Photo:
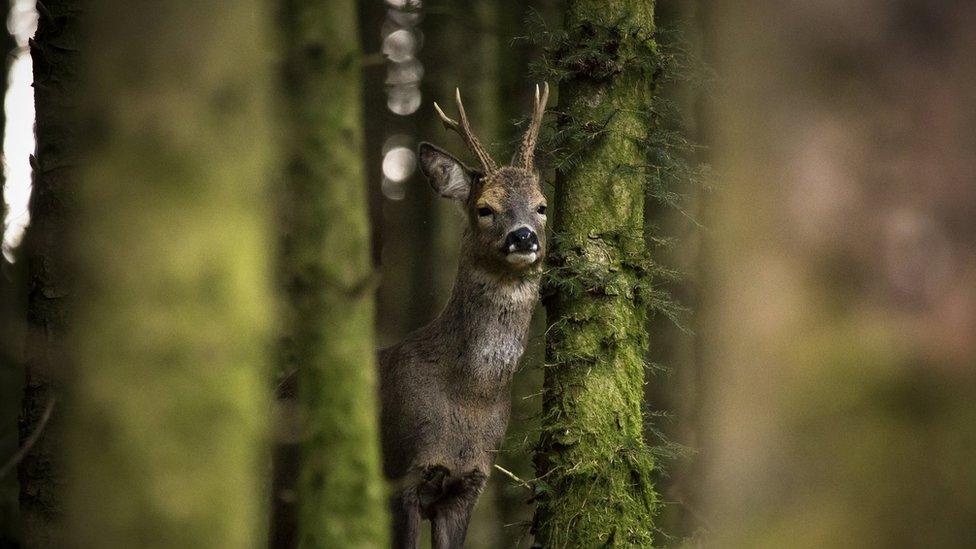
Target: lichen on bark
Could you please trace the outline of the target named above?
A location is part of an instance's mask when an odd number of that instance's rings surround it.
[[[555,237],[548,267],[551,293],[547,300],[549,322],[542,431],[536,455],[538,506],[534,524],[537,545],[548,547],[649,546],[653,539],[653,519],[658,501],[652,483],[653,458],[645,443],[642,411],[648,306],[644,208],[648,177],[635,167],[647,166],[653,72],[653,3],[637,0],[572,0],[568,3],[563,47],[549,53],[548,68],[560,78],[557,133],[579,137],[556,155]]]

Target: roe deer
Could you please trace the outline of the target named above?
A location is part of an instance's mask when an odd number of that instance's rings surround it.
[[[384,470],[393,483],[392,513],[395,546],[413,548],[419,544],[421,520],[430,519],[434,548],[461,548],[472,510],[489,476],[496,452],[508,424],[510,409],[510,383],[524,349],[527,331],[538,294],[541,264],[545,254],[546,201],[532,160],[548,96],[548,84],[540,95],[537,85],[533,116],[512,165],[498,167],[470,128],[459,92],[455,96],[460,122],[448,118],[435,102],[434,106],[446,128],[458,132],[480,165],[480,169],[469,168],[445,151],[426,142],[419,145],[420,168],[437,194],[458,202],[465,216],[456,281],[446,307],[434,321],[407,336],[405,340],[379,352]]]

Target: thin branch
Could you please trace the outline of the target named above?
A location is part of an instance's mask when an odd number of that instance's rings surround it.
[[[53,397],[48,400],[39,422],[33,433],[27,439],[24,444],[0,469],[0,479],[4,478],[10,472],[20,463],[40,437],[44,429],[49,421],[54,409],[56,399]]]
[[[504,468],[497,464],[494,464],[494,467],[511,479],[515,481],[523,486],[528,490],[532,491],[532,486],[527,482],[523,480],[510,471]]]

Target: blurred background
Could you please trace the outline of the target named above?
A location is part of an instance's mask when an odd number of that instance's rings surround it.
[[[650,442],[660,454],[657,488],[664,502],[656,527],[659,545],[734,547],[976,547],[976,163],[976,4],[963,0],[756,1],[662,0],[656,3],[659,35],[683,58],[698,60],[658,89],[680,107],[679,128],[696,144],[687,159],[714,168],[706,184],[677,187],[678,209],[648,201],[647,216],[668,241],[657,249],[657,261],[681,274],[664,284],[683,308],[682,328],[664,316],[650,319],[650,360],[663,367],[648,377],[646,395]],[[389,0],[358,2],[362,46],[365,152],[373,262],[382,274],[377,294],[376,345],[389,345],[433,318],[447,299],[454,276],[460,220],[452,204],[435,196],[419,173],[414,152],[419,141],[431,141],[465,158],[463,147],[433,116],[432,101],[448,102],[456,86],[462,90],[473,126],[498,159],[513,151],[535,82],[529,66],[543,56],[537,33],[560,27],[564,5],[559,0],[483,1]],[[5,93],[3,285],[0,291],[0,466],[17,452],[23,369],[25,263],[18,247],[30,220],[30,155],[34,149],[31,63],[26,48],[37,18],[34,0],[10,0],[4,56],[8,76]],[[540,405],[545,319],[538,311],[525,360],[514,382],[512,423],[497,463],[524,480],[534,478],[531,456]],[[475,512],[468,547],[530,547],[532,506],[527,488],[496,473]],[[14,547],[18,538],[17,476],[6,471],[0,481],[0,547]]]

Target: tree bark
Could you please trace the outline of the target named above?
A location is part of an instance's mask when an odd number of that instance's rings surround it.
[[[299,415],[302,419],[300,471],[297,483],[298,513],[298,543],[304,547],[381,547],[388,544],[387,497],[380,466],[377,387],[374,350],[374,276],[372,272],[364,170],[360,51],[356,4],[350,0],[339,2],[286,2],[282,12],[282,37],[284,45],[284,71],[281,91],[285,99],[285,189],[281,212],[284,222],[281,267],[288,294],[286,325],[289,335],[284,354],[298,372]]]
[[[24,383],[22,356],[25,330],[26,288],[22,261],[10,262],[5,257],[0,257],[0,334],[4,334],[0,342],[0,547],[16,546],[19,542],[19,488],[15,462],[20,446],[17,419],[20,413]],[[0,31],[0,97],[6,99],[11,62],[18,45],[4,26]],[[6,203],[0,198],[0,232],[6,229]],[[0,18],[6,21],[10,13],[10,1],[2,0],[0,4]],[[5,136],[6,119],[5,112],[0,108],[0,144]],[[6,183],[4,175],[0,172],[0,197],[3,193]],[[16,256],[16,249],[7,251]]]
[[[72,238],[61,249],[71,249],[78,290],[69,344],[72,395],[64,412],[70,472],[64,544],[82,547],[252,547],[264,544],[263,481],[266,449],[268,324],[270,317],[268,171],[268,67],[265,40],[267,16],[258,1],[149,2],[99,0],[84,10],[85,60],[79,122],[86,140]],[[43,171],[62,168],[42,162]]]
[[[62,420],[65,376],[64,346],[69,312],[74,298],[64,252],[68,219],[75,202],[79,145],[71,116],[79,98],[77,83],[78,64],[82,49],[80,37],[81,29],[79,15],[86,2],[79,0],[55,0],[44,4],[36,33],[30,44],[34,75],[36,153],[33,159],[33,186],[30,205],[31,221],[24,243],[24,253],[28,266],[27,340],[25,347],[25,387],[20,424],[21,445],[30,447],[19,467],[22,537],[25,545],[33,547],[52,546],[58,540],[63,517],[65,472]]]
[[[560,129],[569,133],[593,133],[574,153],[577,157],[557,171],[553,248],[550,259],[555,292],[547,302],[549,321],[542,432],[536,456],[539,495],[534,527],[537,544],[544,547],[650,546],[657,499],[651,481],[653,461],[643,439],[642,399],[648,334],[646,330],[647,308],[641,289],[646,287],[644,223],[645,176],[636,168],[647,164],[646,141],[650,129],[651,69],[640,61],[653,53],[653,3],[639,0],[571,0],[567,6],[566,27],[571,45],[554,61],[573,71],[559,86]]]

